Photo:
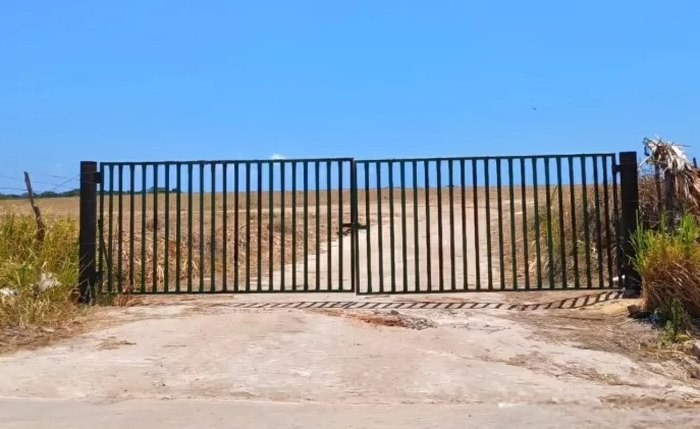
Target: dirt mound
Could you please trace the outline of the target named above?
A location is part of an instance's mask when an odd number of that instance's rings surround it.
[[[396,327],[420,330],[424,329],[437,327],[436,323],[430,319],[402,314],[395,310],[387,311],[365,311],[343,310],[325,309],[316,311],[330,316],[343,317],[363,322],[375,326],[383,326]]]

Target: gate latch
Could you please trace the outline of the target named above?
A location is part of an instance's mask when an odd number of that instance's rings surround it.
[[[340,234],[345,235],[346,235],[350,234],[353,229],[354,228],[358,230],[365,230],[368,228],[367,225],[365,225],[357,223],[342,223],[341,226]]]

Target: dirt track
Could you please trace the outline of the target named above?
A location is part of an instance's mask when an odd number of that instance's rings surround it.
[[[624,311],[624,302],[612,301],[580,309],[519,311],[518,296],[487,293],[464,297],[437,295],[424,298],[377,298],[346,301],[336,295],[313,295],[304,300],[289,296],[251,296],[235,298],[160,299],[132,307],[105,309],[101,329],[38,351],[23,351],[1,358],[0,404],[14,427],[34,427],[51,423],[52,427],[94,427],[95,421],[110,426],[152,427],[158,425],[217,427],[227,420],[248,427],[272,426],[329,427],[458,427],[471,424],[487,427],[635,427],[638,423],[650,427],[694,427],[700,396],[700,384],[615,352],[592,347],[584,340],[556,340],[523,316],[540,317],[547,329],[567,332],[572,323],[556,315],[567,314],[589,317],[591,330],[596,319]],[[601,297],[563,301],[563,307],[588,305]],[[575,298],[572,294],[553,292],[533,300]],[[394,324],[396,318],[410,319],[406,323]],[[173,409],[190,411],[172,415]]]

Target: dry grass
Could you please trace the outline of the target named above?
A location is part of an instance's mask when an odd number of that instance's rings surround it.
[[[237,230],[233,214],[226,215],[226,230],[223,226],[224,213],[217,213],[213,230],[211,220],[202,220],[204,235],[200,233],[198,221],[194,222],[190,240],[187,220],[183,218],[180,241],[177,236],[176,221],[170,219],[167,225],[162,214],[155,223],[152,217],[147,217],[144,226],[146,234],[142,234],[141,221],[136,221],[133,236],[127,222],[123,222],[120,232],[118,218],[114,219],[110,241],[110,232],[105,233],[106,240],[103,261],[106,280],[111,278],[113,283],[106,281],[106,287],[116,289],[116,285],[122,284],[122,291],[133,292],[172,291],[189,289],[222,290],[224,272],[229,290],[237,277],[240,287],[245,284],[249,274],[252,282],[268,278],[271,262],[275,270],[279,269],[284,258],[285,264],[291,263],[294,253],[298,262],[302,260],[305,239],[311,255],[321,251],[330,237],[335,239],[340,227],[337,219],[333,218],[329,224],[326,216],[318,217],[319,229],[315,229],[317,216],[310,213],[307,219],[308,233],[304,235],[304,220],[299,216],[294,223],[289,215],[285,215],[283,223],[281,214],[260,213],[259,224],[257,213],[253,213],[248,221],[240,218]],[[317,237],[322,247],[314,249]],[[246,265],[250,259],[250,274]]]
[[[542,189],[537,195],[537,202],[534,194],[526,196],[524,206],[519,199],[513,203],[504,202],[503,232],[504,271],[506,284],[514,283],[520,288],[529,284],[533,287],[539,285],[561,287],[608,287],[616,272],[617,256],[616,223],[612,187],[608,186],[606,199],[606,190],[600,183],[597,187],[589,184],[585,190],[582,185],[566,186],[561,189],[555,186],[551,187],[549,195]],[[500,231],[491,227],[492,242],[498,243]]]
[[[48,222],[44,243],[37,240],[36,235],[37,228],[33,216],[4,213],[0,215],[0,287],[17,295],[0,297],[0,349],[12,348],[14,344],[26,342],[40,337],[75,328],[74,324],[81,311],[74,303],[73,291],[78,278],[78,256],[77,223],[73,218],[55,218]],[[51,273],[60,284],[44,290],[38,285],[41,275]]]
[[[283,199],[285,207],[291,209],[294,197],[299,211],[303,207],[304,197],[303,192],[296,192],[296,196],[291,192],[261,192],[259,196],[255,191],[250,193],[250,209],[257,212],[259,198],[262,211],[269,210],[271,196],[273,209],[281,208]],[[146,213],[151,214],[157,206],[159,214],[165,213],[166,196],[160,192],[156,197],[152,194],[143,195],[139,193],[134,194],[132,211],[130,194],[126,193],[121,195],[124,213],[134,212],[138,217],[142,215],[144,204]],[[49,216],[66,216],[78,218],[79,209],[79,197],[67,197],[63,198],[37,198],[37,205]],[[319,212],[327,209],[329,202],[333,210],[337,210],[341,203],[349,211],[351,194],[349,190],[327,192],[321,189],[317,199],[315,191],[309,191],[307,198],[309,208],[314,211],[318,200]],[[217,210],[223,209],[224,193],[205,194],[200,208],[200,194],[192,193],[192,209],[197,212],[210,213],[213,206]],[[0,200],[0,213],[7,212],[22,214],[32,214],[28,199]],[[473,201],[475,191],[480,205],[485,202],[487,190],[483,187],[465,187],[465,200],[469,203]],[[371,205],[375,207],[379,199],[376,189],[372,189],[367,192],[363,189],[358,189],[357,196],[359,204],[363,207],[368,197]],[[422,188],[415,189],[406,188],[405,193],[407,202],[412,203],[415,192],[421,206],[426,200],[426,189]],[[235,193],[226,193],[227,210],[231,213],[235,208]],[[177,193],[170,193],[168,199],[171,214],[176,212]],[[181,211],[186,212],[190,198],[186,192],[180,194]],[[246,193],[238,193],[238,210],[244,210],[246,206]],[[431,188],[427,190],[429,201],[433,204],[437,202],[437,188]],[[119,205],[119,195],[115,192],[112,196],[113,213],[117,213]],[[496,187],[488,188],[489,200],[494,204],[497,200]],[[388,188],[382,188],[380,194],[382,202],[388,202],[390,198]],[[526,199],[531,202],[534,196],[534,188],[529,186],[525,188]],[[454,187],[455,203],[461,203],[461,187]],[[105,213],[109,210],[109,193],[104,193],[103,202]],[[393,198],[394,202],[400,204],[400,189],[395,187]],[[519,186],[514,186],[514,194],[516,199],[521,197],[523,189]],[[507,199],[508,188],[505,184],[502,189],[503,199]],[[442,201],[447,201],[447,187],[442,189]],[[539,194],[544,199],[544,187],[540,187]]]

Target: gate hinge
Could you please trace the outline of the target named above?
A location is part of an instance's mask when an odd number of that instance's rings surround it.
[[[97,184],[102,184],[102,173],[100,172],[94,172],[93,174],[94,182]]]
[[[617,174],[621,173],[620,172],[620,165],[616,163],[615,162],[612,166],[612,173]]]

